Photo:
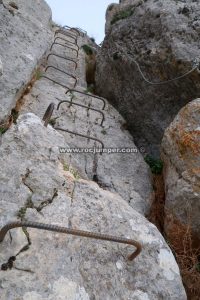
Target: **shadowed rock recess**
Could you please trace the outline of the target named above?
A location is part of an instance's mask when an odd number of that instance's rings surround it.
[[[0,1],[1,42],[0,47],[0,105],[1,131],[0,142],[0,228],[10,222],[25,221],[56,225],[73,229],[105,234],[137,241],[142,245],[142,252],[131,262],[126,257],[135,250],[133,246],[106,241],[29,228],[16,228],[9,231],[0,245],[0,299],[5,300],[145,300],[186,300],[187,298],[178,266],[173,254],[164,238],[156,227],[147,220],[154,198],[151,171],[127,129],[125,120],[113,106],[105,99],[96,98],[94,94],[88,93],[86,78],[88,58],[83,50],[82,45],[92,45],[89,37],[82,32],[68,28],[62,29],[52,22],[50,9],[43,0],[33,1],[17,0],[13,2]],[[70,152],[62,153],[61,149],[86,148],[103,147],[110,149],[133,149],[133,153],[76,153]],[[47,108],[52,102],[55,106],[49,124],[45,127],[43,117]],[[63,103],[57,111],[57,106],[61,100],[72,101]],[[107,81],[111,75],[105,74]],[[59,129],[65,129],[71,132],[64,132]],[[76,90],[67,93],[71,88]],[[77,136],[73,132],[81,134]],[[52,46],[53,41],[57,42]]]

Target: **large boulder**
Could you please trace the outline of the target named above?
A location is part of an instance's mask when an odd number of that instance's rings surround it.
[[[18,124],[11,127],[3,137],[0,152],[0,166],[1,170],[0,183],[1,213],[0,223],[2,227],[7,221],[22,220],[27,220],[60,225],[65,227],[115,235],[134,239],[140,242],[143,248],[141,254],[132,262],[127,262],[127,255],[132,249],[118,244],[71,236],[66,236],[60,233],[44,232],[33,229],[12,229],[0,246],[0,264],[6,264],[10,257],[16,256],[13,268],[9,270],[0,272],[0,291],[2,300],[22,299],[27,300],[43,300],[66,299],[73,300],[82,299],[86,300],[93,299],[122,299],[144,299],[148,300],[161,299],[185,300],[186,296],[180,276],[178,267],[171,251],[156,227],[149,222],[126,203],[119,195],[100,189],[96,183],[76,178],[66,168],[67,161],[60,161],[58,146],[64,146],[64,138],[50,126],[45,128],[39,118],[32,114],[25,114],[18,119]]]
[[[154,155],[159,156],[159,148],[163,135],[164,131],[182,107],[199,95],[200,89],[199,72],[197,68],[199,64],[199,37],[200,27],[198,1],[189,0],[187,1],[162,0],[134,1],[123,1],[118,5],[109,6],[107,14],[108,18],[106,28],[107,34],[97,57],[97,64],[96,81],[98,93],[106,98],[118,109],[128,122],[129,128],[137,144],[141,146],[145,146],[147,151]],[[196,68],[196,69],[186,76],[173,81],[168,82],[168,80],[174,79]]]
[[[165,132],[162,144],[162,157],[165,166],[164,171],[165,182],[166,202],[165,206],[167,218],[165,224],[166,232],[170,233],[173,228],[173,224],[175,220],[182,224],[191,226],[193,230],[198,236],[200,240],[200,98],[191,102],[182,109],[181,110]]]
[[[37,1],[33,0],[25,1],[27,0],[15,0],[14,2],[10,1],[4,1],[4,5],[0,4],[0,37],[1,41],[0,46],[0,54],[4,68],[3,76],[0,79],[0,122],[7,117],[15,106],[16,102],[20,97],[23,91],[33,76],[33,72],[36,68],[40,60],[49,47],[52,38],[52,34],[50,29],[51,11],[45,1],[41,0]]]

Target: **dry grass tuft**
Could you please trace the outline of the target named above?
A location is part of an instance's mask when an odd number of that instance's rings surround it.
[[[179,266],[182,278],[187,294],[189,300],[200,300],[200,239],[197,238],[192,231],[190,219],[190,212],[188,210],[187,225],[181,223],[181,222],[174,218],[171,212],[167,212],[165,208],[165,202],[164,181],[162,175],[154,175],[153,179],[153,183],[155,195],[155,200],[152,205],[150,213],[148,217],[149,221],[156,225],[156,226],[166,239],[174,255]]]

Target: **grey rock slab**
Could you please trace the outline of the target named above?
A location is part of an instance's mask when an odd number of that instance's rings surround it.
[[[127,262],[127,255],[134,251],[133,247],[107,242],[33,229],[27,229],[31,243],[26,251],[21,252],[16,258],[13,269],[0,272],[0,291],[2,300],[25,299],[40,299],[44,300],[63,299],[75,300],[80,299],[150,299],[186,299],[186,295],[182,284],[178,267],[172,253],[163,238],[154,225],[149,222],[141,215],[132,208],[118,195],[101,189],[96,183],[81,179],[77,180],[70,171],[66,171],[63,166],[64,162],[60,158],[55,145],[65,143],[63,136],[50,127],[45,128],[38,117],[30,113],[20,116],[17,124],[13,126],[5,133],[0,150],[0,164],[2,172],[0,179],[1,213],[0,223],[2,227],[8,221],[18,220],[21,207],[27,208],[22,217],[26,220],[60,225],[66,227],[119,236],[134,239],[140,242],[143,248],[141,254],[132,262]],[[21,228],[19,228],[11,230],[12,242],[8,233],[0,246],[0,264],[6,263],[9,257],[17,254],[27,243],[27,238]],[[49,202],[56,187],[57,193],[53,200]],[[32,201],[32,207],[27,205],[27,200]],[[36,210],[40,204],[41,210]]]
[[[0,120],[5,119],[10,114],[11,109],[15,107],[16,102],[20,97],[25,87],[32,78],[33,72],[36,68],[44,54],[51,44],[53,34],[50,27],[51,11],[46,2],[42,0],[36,1],[32,0],[28,1],[22,0],[16,0],[15,5],[19,8],[16,9],[9,5],[10,1],[4,1],[5,7],[0,4],[0,37],[1,41],[0,46],[0,54],[4,69],[3,75],[0,78]]]
[[[187,76],[178,80],[164,84],[158,85],[150,84],[149,82],[156,83],[166,81],[180,76],[193,69],[196,60],[199,61],[199,35],[198,26],[195,22],[199,19],[199,2],[190,0],[185,2],[172,0],[160,1],[149,0],[151,1],[123,1],[120,5],[114,5],[110,11],[108,6],[107,25],[107,34],[101,47],[98,52],[97,61],[96,84],[98,94],[110,101],[126,120],[135,142],[138,147],[144,146],[149,154],[158,157],[160,153],[160,145],[165,130],[172,121],[180,109],[192,100],[198,97],[200,89],[199,78],[199,71],[196,70]],[[121,12],[121,17],[114,24],[109,25],[111,21],[117,12]],[[131,5],[133,13],[130,17],[122,18],[127,12],[127,8]]]

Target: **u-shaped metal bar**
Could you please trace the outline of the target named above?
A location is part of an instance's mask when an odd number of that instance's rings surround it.
[[[85,95],[89,97],[91,97],[99,100],[103,102],[103,105],[102,110],[106,109],[105,108],[106,103],[104,99],[95,95],[88,94],[74,89],[70,89],[64,94],[72,93],[73,92]]]
[[[60,128],[58,127],[54,127],[55,130],[59,130],[65,132],[82,137],[88,139],[96,141],[100,143],[102,147],[102,152],[101,150],[100,155],[102,155],[104,147],[104,143],[100,140],[96,138],[85,135],[75,132],[65,129]],[[45,126],[47,126],[52,116],[54,110],[55,104],[53,103],[51,103],[48,107],[44,115],[43,119]]]
[[[103,112],[97,109],[81,104],[76,103],[71,101],[65,100],[61,100],[59,103],[57,107],[57,110],[59,110],[61,104],[64,103],[69,103],[70,105],[74,105],[79,106],[85,108],[89,110],[95,111],[101,114],[102,116],[101,124],[100,125],[102,126],[105,119],[105,116]],[[59,100],[61,99],[55,98],[58,100]]]
[[[49,77],[44,75],[43,75],[39,78],[44,78],[49,80],[50,81],[51,81],[56,84],[64,88],[70,89],[69,88],[69,87],[65,85],[60,83]]]
[[[58,29],[55,33],[54,37],[55,36],[58,34],[61,34],[71,38],[74,40],[75,44],[77,44],[77,37],[75,37],[72,35],[68,33],[61,29]]]
[[[88,139],[93,140],[100,143],[102,147],[102,152],[101,150],[100,155],[102,155],[103,151],[105,147],[104,148],[104,143],[100,140],[96,138],[88,136],[89,135],[85,135],[75,132],[65,129],[57,127],[54,127],[55,130],[58,130],[69,133],[70,134],[71,134],[82,137]]]
[[[134,240],[124,238],[116,236],[113,236],[105,234],[91,232],[68,228],[55,225],[39,223],[30,221],[18,221],[10,223],[9,223],[0,229],[0,242],[4,242],[3,241],[8,231],[12,229],[22,227],[39,229],[40,230],[45,230],[49,231],[62,233],[81,237],[85,237],[93,239],[108,241],[118,243],[131,245],[135,247],[136,247],[136,249],[132,254],[128,256],[128,260],[132,261],[134,259],[139,255],[142,250],[142,245],[138,242]]]
[[[81,36],[81,35],[80,31],[76,28],[74,27],[70,27],[66,25],[65,25],[61,28],[66,29],[68,29],[70,31],[74,31],[79,35],[77,36]]]
[[[77,45],[61,37],[56,37],[54,40],[55,43],[57,39],[61,39],[61,40],[66,42],[67,44],[72,46],[77,47],[78,51],[80,50],[80,47]]]
[[[87,31],[84,30],[78,27],[75,28],[77,29],[85,35],[87,35]]]
[[[71,50],[76,52],[77,56],[78,59],[78,51],[75,49],[69,46],[65,45],[62,44],[54,41],[50,49],[50,51],[51,51],[54,45],[58,45],[63,47],[66,48],[71,49]]]
[[[54,66],[50,65],[48,65],[45,70],[45,72],[50,68],[52,68],[59,71],[60,72],[61,72],[67,75],[75,80],[74,88],[76,86],[77,82],[77,78],[73,75],[58,68]]]
[[[61,58],[65,60],[73,62],[75,65],[75,71],[77,68],[77,61],[74,61],[72,58],[64,57],[54,53],[50,53],[47,57],[47,62],[50,56],[55,56],[59,58]]]

